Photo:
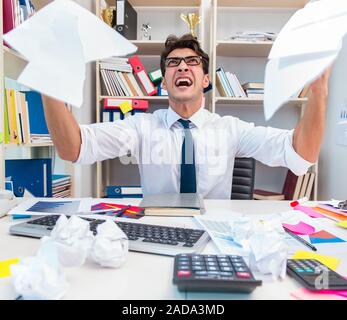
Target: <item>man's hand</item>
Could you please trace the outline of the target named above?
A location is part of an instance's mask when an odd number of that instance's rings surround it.
[[[328,93],[328,84],[332,69],[332,65],[325,70],[323,74],[310,85],[311,93],[309,97],[305,113],[295,129],[293,140],[293,146],[295,150],[301,157],[310,162],[315,163],[318,159],[320,148],[324,133]]]

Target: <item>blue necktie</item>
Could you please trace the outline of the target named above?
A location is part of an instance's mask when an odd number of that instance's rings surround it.
[[[196,175],[195,166],[194,145],[193,138],[191,133],[189,129],[189,125],[190,121],[188,120],[179,119],[178,121],[182,124],[185,133],[183,142],[182,147],[182,155],[181,170],[180,193],[196,193]]]

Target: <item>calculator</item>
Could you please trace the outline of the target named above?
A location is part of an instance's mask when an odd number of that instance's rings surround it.
[[[193,254],[179,254],[175,256],[174,264],[173,283],[177,286],[179,291],[214,292],[234,292],[249,293],[262,284],[262,280],[256,280],[242,257],[235,255],[215,255]]]
[[[287,259],[287,273],[298,281],[306,288],[313,291],[322,290],[347,290],[347,280],[343,277],[317,260],[313,259]],[[323,276],[325,272],[326,277]]]

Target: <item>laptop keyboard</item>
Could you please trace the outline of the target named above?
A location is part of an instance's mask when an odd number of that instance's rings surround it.
[[[206,244],[208,240],[208,234],[203,230],[182,228],[148,224],[114,221],[123,231],[128,237],[130,245],[130,250],[139,251],[151,252],[151,248],[171,248],[177,247],[177,251],[175,254],[182,252],[189,248],[197,250],[197,245],[200,242],[199,248],[203,243]],[[43,226],[45,226],[47,230],[53,230],[54,227],[60,215],[51,215],[38,218],[27,222],[29,224],[33,224]],[[95,236],[97,233],[97,226],[106,220],[87,218],[81,218],[89,222],[91,230]],[[175,255],[172,253],[158,252],[154,249],[153,253]],[[139,246],[133,245],[143,243]],[[144,247],[144,251],[140,249]],[[145,246],[146,243],[150,246]]]

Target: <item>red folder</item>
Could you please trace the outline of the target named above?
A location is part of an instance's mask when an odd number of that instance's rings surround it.
[[[133,69],[133,70],[142,86],[145,92],[150,96],[157,94],[157,90],[156,88],[151,81],[140,59],[140,58],[136,55],[129,58],[129,62]]]
[[[133,110],[138,111],[140,110],[144,112],[148,110],[148,100],[136,99],[129,99],[111,98],[105,98],[104,101],[104,108],[105,110],[109,110],[120,109],[120,104],[125,102],[129,102],[131,105]]]
[[[14,5],[13,0],[3,0],[3,34],[5,34],[13,29],[15,25],[14,16]]]

